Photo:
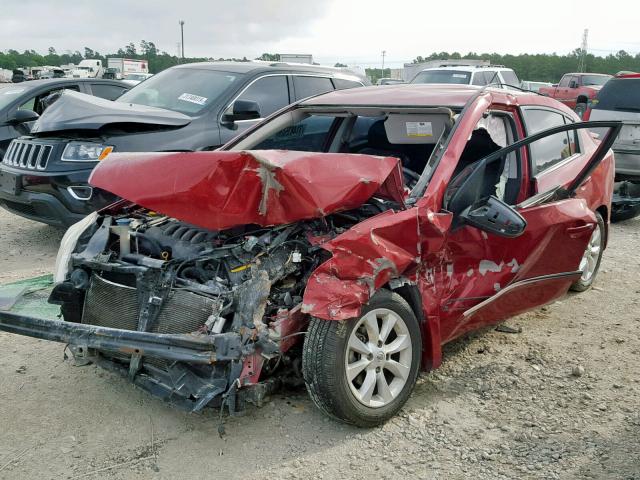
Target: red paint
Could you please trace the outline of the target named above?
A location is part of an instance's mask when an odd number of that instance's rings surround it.
[[[560,82],[561,84],[564,78],[568,77],[575,80],[577,83],[576,87],[571,87],[567,84],[562,86],[558,85],[550,87],[540,87],[539,93],[557,100],[571,108],[575,108],[579,98],[583,97],[589,100],[595,99],[602,85],[583,85],[583,79],[585,76],[598,75],[589,73],[569,73],[564,75]]]
[[[366,220],[334,238],[310,237],[308,241],[329,251],[332,257],[310,274],[302,305],[280,314],[271,328],[282,338],[305,329],[307,314],[327,320],[346,320],[359,315],[361,309],[376,291],[395,281],[416,289],[421,299],[421,307],[424,368],[437,368],[441,361],[441,345],[470,330],[486,326],[552,301],[566,293],[573,279],[595,223],[595,210],[602,212],[608,225],[614,173],[613,156],[610,152],[572,198],[519,209],[528,226],[518,238],[497,237],[469,226],[455,226],[452,214],[443,210],[443,199],[463,149],[477,123],[488,110],[502,110],[512,114],[519,138],[524,135],[520,106],[547,106],[580,120],[569,108],[548,97],[489,88],[474,100],[457,120],[456,128],[422,198],[408,208],[389,211]],[[376,194],[402,201],[402,176],[396,159],[362,155],[272,151],[248,152],[229,151],[240,140],[234,140],[218,152],[111,156],[93,173],[92,184],[152,209],[207,228],[218,229],[248,223],[270,225],[321,216],[342,209],[355,208]],[[349,105],[399,107],[410,105],[424,107],[445,105],[460,108],[479,91],[475,87],[418,85],[366,88],[334,92],[313,98],[288,108]],[[596,151],[598,144],[586,131],[580,131],[581,154],[533,178],[528,166],[529,152],[525,147],[520,153],[521,191],[518,202],[557,186],[566,186],[576,177]],[[264,215],[259,213],[263,187],[257,168],[266,164],[283,190],[268,193]],[[280,346],[284,352],[301,338],[294,336]],[[252,365],[245,365],[249,379]]]
[[[244,152],[216,151],[188,153],[140,153],[112,154],[99,164],[91,175],[90,184],[147,208],[207,229],[221,230],[240,225],[252,224],[268,226],[321,217],[334,212],[358,207],[375,194],[402,203],[404,196],[402,174],[397,159],[364,155],[326,154],[286,151],[262,151]]]

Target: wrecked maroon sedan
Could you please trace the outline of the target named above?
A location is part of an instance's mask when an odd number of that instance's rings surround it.
[[[288,107],[215,152],[110,155],[93,173],[91,184],[126,199],[76,224],[65,235],[59,253],[51,302],[60,304],[64,320],[54,321],[0,313],[0,330],[68,343],[77,362],[95,362],[128,376],[133,382],[172,403],[197,411],[207,404],[239,413],[247,400],[257,404],[280,385],[302,380],[319,409],[339,420],[363,426],[379,424],[395,414],[407,400],[419,372],[440,366],[442,345],[470,330],[486,326],[559,298],[570,288],[583,292],[594,282],[607,239],[614,170],[610,147],[621,126],[616,122],[581,122],[571,110],[551,99],[532,94],[461,86],[411,85],[355,89],[318,96]],[[587,129],[602,127],[609,133],[596,141]]]

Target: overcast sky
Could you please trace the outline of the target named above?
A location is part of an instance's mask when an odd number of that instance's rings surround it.
[[[137,45],[142,39],[153,42],[162,50],[176,55],[180,34],[178,20],[185,20],[185,52],[186,56],[254,58],[264,52],[293,53],[311,53],[321,64],[339,62],[379,67],[382,49],[387,51],[387,66],[400,66],[418,56],[440,51],[518,53],[566,53],[580,46],[583,30],[589,27],[589,46],[592,53],[603,55],[623,49],[633,53],[640,52],[640,38],[638,34],[639,0],[580,1],[560,0],[489,0],[456,0],[440,1],[416,0],[109,0],[1,0],[0,25],[0,49],[33,49],[45,53],[49,46],[54,46],[59,52],[79,50],[89,47],[102,53],[111,53],[132,41]]]

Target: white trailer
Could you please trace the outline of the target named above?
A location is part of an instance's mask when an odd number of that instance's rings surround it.
[[[121,58],[107,58],[107,68],[116,70],[116,78],[121,79],[130,74],[149,74],[148,63],[146,60],[141,60]]]

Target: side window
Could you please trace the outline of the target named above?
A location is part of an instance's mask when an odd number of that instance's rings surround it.
[[[91,91],[94,96],[109,100],[114,100],[123,94],[123,93],[129,89],[125,87],[115,85],[105,84],[91,84]]]
[[[282,129],[258,144],[251,147],[253,149],[277,149],[316,152],[320,152],[324,151],[335,118],[330,116],[313,115]]]
[[[298,100],[323,93],[331,91],[334,89],[330,78],[307,76],[293,76],[294,87],[296,96],[296,100]]]
[[[558,87],[568,87],[570,78],[573,78],[568,75],[564,75],[561,79],[558,85]]]
[[[79,92],[80,90],[79,85],[69,85],[62,88],[56,88],[39,94],[20,105],[19,109],[28,110],[32,110],[39,114],[42,114],[48,105],[45,101],[49,96],[63,91],[64,90],[73,90]]]
[[[569,144],[570,156],[581,152],[580,143],[579,139],[581,130],[575,130],[572,132],[568,132],[569,140],[570,140]],[[573,119],[565,116],[565,123],[570,124],[575,123]]]
[[[257,102],[260,107],[260,113],[263,118],[286,106],[290,103],[289,98],[289,92],[287,79],[285,75],[277,75],[273,76],[267,76],[260,78],[250,85],[241,95],[238,99]]]
[[[341,90],[339,89],[344,89],[355,88],[363,86],[362,84],[356,81],[347,80],[338,78],[333,78],[333,83],[336,89]]]
[[[485,76],[485,72],[476,71],[473,76],[472,83],[474,85],[483,86],[487,84],[487,79]]]
[[[548,136],[530,144],[529,151],[532,170],[532,174],[536,175],[558,163],[572,155],[572,146],[567,132],[563,132]],[[527,130],[527,136],[557,126],[565,125],[565,118],[563,114],[541,109],[527,109],[523,111],[524,120]]]

